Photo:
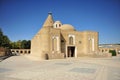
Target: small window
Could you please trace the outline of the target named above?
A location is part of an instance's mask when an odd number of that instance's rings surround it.
[[[104,50],[101,51],[104,52]]]
[[[61,27],[61,24],[59,24],[59,27]]]
[[[30,54],[30,51],[27,52]]]
[[[20,53],[23,53],[23,51],[20,51]]]
[[[56,23],[56,27],[57,29],[57,25]]]
[[[14,52],[16,51],[11,51]]]

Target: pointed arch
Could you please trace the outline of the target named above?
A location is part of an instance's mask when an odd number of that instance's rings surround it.
[[[55,37],[53,41],[54,51],[57,51],[57,39]]]
[[[69,38],[69,44],[72,45],[73,45],[73,37],[71,35]]]

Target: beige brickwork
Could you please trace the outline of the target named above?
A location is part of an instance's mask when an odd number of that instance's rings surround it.
[[[48,16],[42,27],[39,32],[35,35],[31,41],[31,56],[38,57],[40,58],[38,59],[56,59],[60,58],[77,57],[89,55],[93,55],[96,52],[98,51],[98,32],[92,31],[77,31],[72,25],[68,24],[63,24],[59,21],[55,21],[55,23],[52,17],[52,14],[48,14]]]

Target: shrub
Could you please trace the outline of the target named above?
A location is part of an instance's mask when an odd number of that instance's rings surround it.
[[[109,53],[113,54],[112,55],[112,56],[116,56],[116,51],[114,50],[109,50]]]

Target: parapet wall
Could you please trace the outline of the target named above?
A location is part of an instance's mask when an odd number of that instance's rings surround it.
[[[10,49],[12,53],[25,54],[30,54],[31,53],[31,49]]]

